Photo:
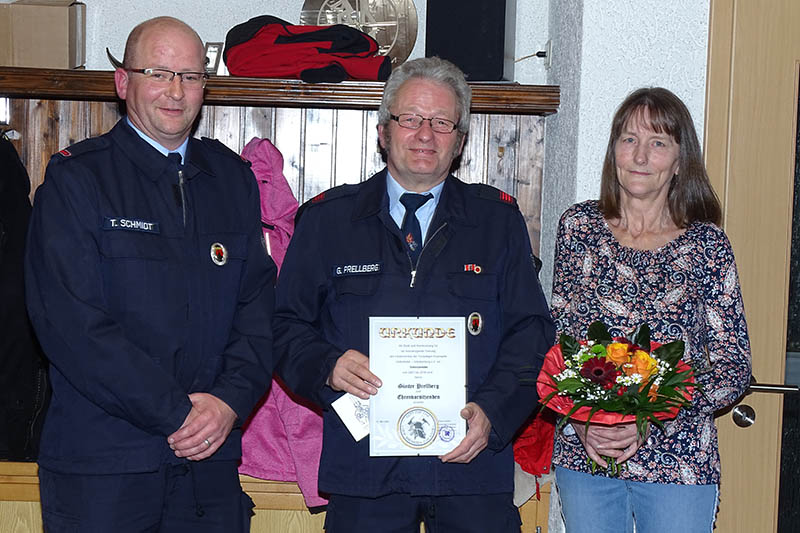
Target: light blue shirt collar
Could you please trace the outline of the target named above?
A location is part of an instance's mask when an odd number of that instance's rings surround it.
[[[391,175],[387,169],[387,191],[389,202],[389,211],[390,215],[400,229],[406,211],[405,207],[399,200],[402,194],[413,191],[406,191]],[[443,190],[444,180],[427,192],[432,194],[433,198],[424,204],[416,211],[416,215],[419,222],[424,244],[428,230]]]
[[[181,156],[183,165],[185,163],[186,152],[188,145],[188,137],[184,141],[176,150],[169,150],[137,128],[131,121],[129,117],[126,116],[126,121],[137,134],[144,140],[165,156],[172,152],[178,152]]]

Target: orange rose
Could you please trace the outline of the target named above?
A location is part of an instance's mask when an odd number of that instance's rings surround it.
[[[629,376],[636,373],[642,376],[643,382],[648,380],[651,375],[657,368],[657,362],[646,352],[642,350],[636,350],[632,357],[629,365],[625,365],[624,369],[625,373]]]
[[[615,342],[607,345],[606,350],[606,359],[612,362],[618,367],[629,361],[628,350],[628,344],[620,343]]]
[[[648,399],[651,403],[652,402],[656,401],[657,397],[658,386],[654,382],[648,392]]]

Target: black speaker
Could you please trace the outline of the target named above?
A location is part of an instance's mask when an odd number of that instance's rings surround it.
[[[506,0],[432,0],[427,3],[426,24],[426,57],[437,56],[452,62],[462,69],[468,81],[497,81],[503,79],[504,61]]]

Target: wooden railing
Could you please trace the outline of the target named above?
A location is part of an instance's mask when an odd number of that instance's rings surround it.
[[[322,108],[345,109],[378,109],[383,92],[383,82],[346,81],[341,83],[308,84],[298,80],[222,77],[210,77],[206,87],[205,100],[206,105]],[[0,96],[31,98],[116,101],[113,80],[114,72],[108,71],[56,70],[12,67],[0,67]],[[559,107],[560,89],[556,86],[541,86],[499,82],[495,83],[472,83],[472,112],[490,114],[547,115],[555,113]]]

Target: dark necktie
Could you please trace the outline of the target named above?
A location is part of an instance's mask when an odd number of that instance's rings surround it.
[[[415,212],[424,204],[433,197],[430,193],[426,194],[404,193],[400,198],[400,202],[404,205],[406,210],[401,230],[408,249],[413,264],[416,265],[422,246],[422,238],[420,225]]]
[[[167,156],[170,164],[177,169],[174,171],[179,172],[183,168],[181,155],[177,152],[170,152]],[[182,208],[183,204],[182,192],[179,184],[174,183],[172,184],[173,194],[174,200],[177,207]]]
[[[179,171],[183,168],[181,155],[177,152],[170,152],[167,156],[170,162],[176,166]]]

